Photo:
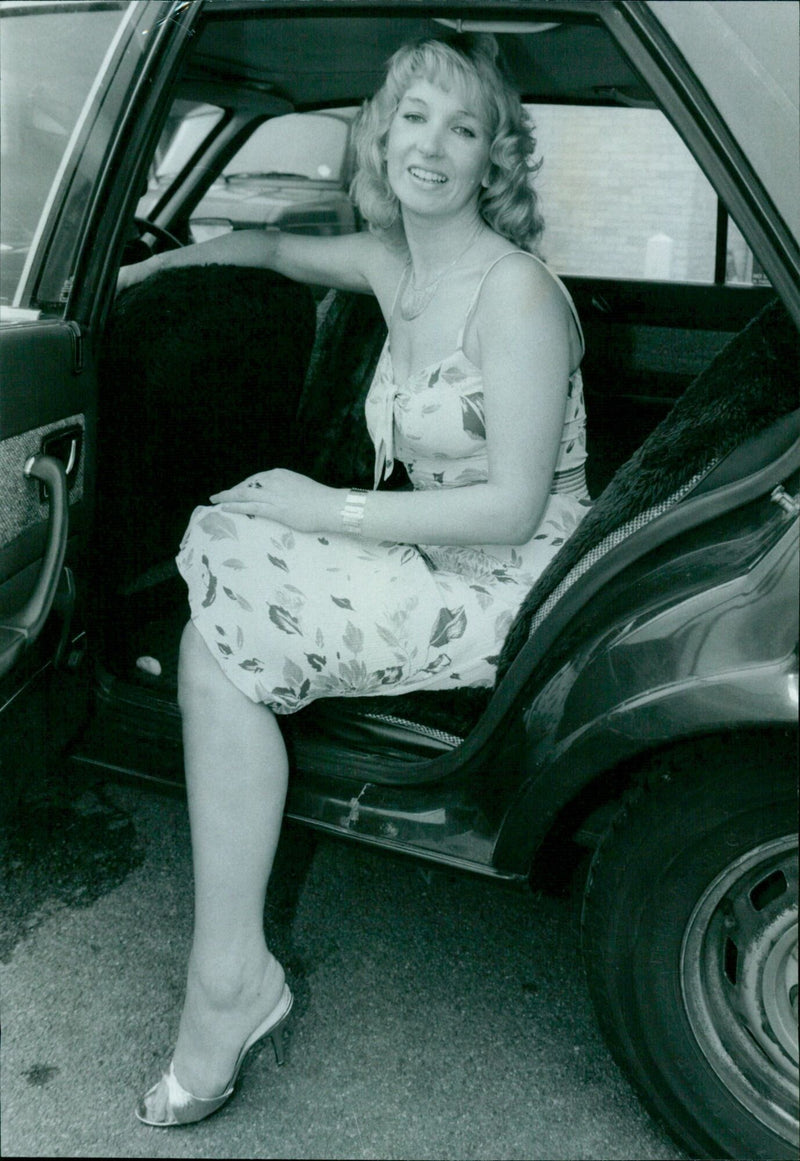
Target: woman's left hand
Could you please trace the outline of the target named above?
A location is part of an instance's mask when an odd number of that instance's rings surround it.
[[[233,488],[215,494],[210,497],[212,503],[225,505],[227,511],[254,516],[264,516],[299,531],[322,532],[335,529],[341,502],[337,490],[318,483],[307,477],[287,469],[274,469],[254,474]]]

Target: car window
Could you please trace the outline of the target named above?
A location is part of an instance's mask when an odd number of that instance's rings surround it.
[[[560,273],[578,276],[701,283],[721,281],[717,267],[719,217],[717,196],[684,143],[663,114],[658,109],[600,106],[541,105],[528,106],[543,164],[536,178],[545,220],[542,253]],[[722,215],[723,228],[727,227],[724,282],[745,284],[761,283],[764,279],[741,233]]]
[[[289,114],[271,119],[261,124],[223,170],[226,177],[246,176],[295,176],[317,181],[343,182],[350,120],[354,111],[346,110],[339,113],[321,113]]]
[[[214,105],[181,99],[177,99],[173,104],[162,132],[150,168],[147,191],[137,202],[137,216],[147,218],[151,210],[188,162],[202,147],[224,116],[223,109]]]
[[[211,185],[193,211],[190,220],[191,237],[195,241],[204,240],[228,229],[276,225],[283,230],[307,234],[326,235],[351,232],[357,228],[356,217],[348,193],[352,164],[349,135],[356,107],[286,114],[261,122],[225,166],[219,178]]]
[[[66,3],[57,5],[6,1],[0,5],[0,73],[3,79],[0,88],[0,305],[18,309],[39,308],[58,314],[68,292],[71,268],[91,190],[116,121],[97,77],[113,73],[124,81],[137,66],[135,26],[144,11],[130,0],[99,4]],[[45,235],[59,214],[58,244],[49,247],[41,283],[33,266],[35,253],[48,244]]]

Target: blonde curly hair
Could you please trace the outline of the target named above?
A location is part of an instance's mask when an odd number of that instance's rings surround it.
[[[497,45],[493,36],[458,35],[447,40],[431,38],[400,47],[389,60],[384,84],[360,109],[354,128],[356,171],[349,193],[372,231],[385,236],[387,241],[405,242],[398,201],[388,182],[385,155],[386,141],[391,123],[401,99],[413,81],[420,77],[445,89],[460,84],[483,117],[491,140],[489,172],[486,185],[479,190],[478,210],[488,225],[520,248],[533,252],[544,225],[531,179],[542,163],[532,161],[536,145],[532,124],[517,95],[496,65]]]

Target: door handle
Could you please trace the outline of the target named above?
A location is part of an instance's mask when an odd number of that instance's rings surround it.
[[[83,438],[83,429],[81,425],[77,424],[50,433],[42,439],[41,455],[56,458],[64,463],[67,482],[70,488],[74,484],[78,474]],[[46,498],[41,483],[42,501]]]
[[[49,500],[49,509],[46,547],[34,588],[23,607],[0,622],[0,677],[10,670],[25,649],[31,645],[40,634],[52,606],[63,567],[67,544],[69,520],[68,488],[64,464],[53,456],[35,455],[26,461],[23,472],[26,477],[36,479],[45,485]]]

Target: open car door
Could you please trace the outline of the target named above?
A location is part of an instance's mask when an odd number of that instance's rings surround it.
[[[88,569],[96,436],[96,355],[94,339],[110,297],[111,259],[119,247],[120,224],[137,182],[148,140],[130,133],[134,111],[139,125],[158,127],[158,95],[171,74],[200,5],[152,0],[117,0],[109,4],[4,2],[0,3],[2,166],[0,196],[0,757],[4,807],[45,758],[81,724],[87,706],[88,674],[84,679],[82,605],[90,583]]]

